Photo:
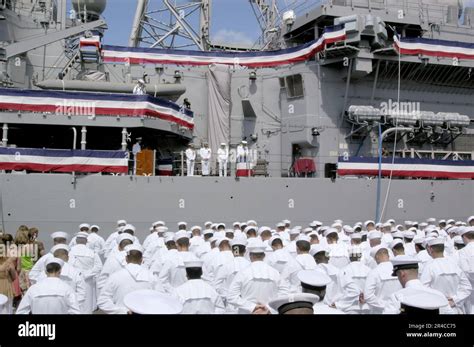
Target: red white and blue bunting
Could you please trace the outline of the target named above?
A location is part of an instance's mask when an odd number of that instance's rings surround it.
[[[105,151],[83,150],[66,150],[44,149],[16,148],[10,148],[0,147],[0,170],[13,170],[20,171],[25,170],[39,172],[73,172],[96,173],[100,172],[109,173],[128,173],[128,153],[124,151]]]
[[[346,32],[344,26],[336,26],[326,28],[324,33],[319,39],[297,47],[274,51],[252,52],[207,52],[167,49],[145,48],[136,48],[104,45],[102,51],[103,62],[116,63],[143,64],[170,64],[181,65],[204,66],[214,64],[220,64],[253,68],[273,67],[306,61],[311,58],[320,51],[324,50],[327,44],[346,40]]]
[[[454,41],[420,38],[401,38],[396,35],[394,37],[394,47],[400,54],[407,55],[422,55],[436,57],[467,59],[474,59],[474,43],[469,43]]]
[[[382,176],[387,177],[392,173],[393,177],[435,178],[464,179],[474,179],[474,161],[448,160],[415,159],[409,158],[396,158],[392,165],[392,158],[382,158]],[[378,158],[350,157],[348,158],[340,157],[338,161],[337,172],[339,176],[377,176],[379,171]]]
[[[0,110],[24,111],[37,112],[44,112],[56,114],[65,114],[73,116],[114,116],[143,117],[158,118],[191,129],[194,127],[193,112],[174,103],[147,95],[119,94],[92,93],[34,90],[6,89],[0,89]]]

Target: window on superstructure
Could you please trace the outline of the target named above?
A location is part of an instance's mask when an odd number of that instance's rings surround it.
[[[302,97],[304,96],[303,79],[301,74],[297,74],[295,75],[287,76],[286,79],[286,87],[288,98],[295,98]]]

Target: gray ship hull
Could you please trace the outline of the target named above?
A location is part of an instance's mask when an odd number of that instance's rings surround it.
[[[228,223],[255,218],[262,225],[273,225],[285,218],[291,219],[293,225],[305,225],[316,219],[328,224],[338,217],[348,224],[375,218],[377,180],[362,179],[337,179],[334,183],[330,179],[280,178],[267,178],[165,177],[102,176],[98,175],[78,176],[74,185],[71,174],[34,174],[22,175],[0,174],[0,183],[4,230],[13,234],[20,224],[39,227],[41,233],[40,238],[50,243],[46,234],[58,230],[75,233],[79,224],[85,222],[101,225],[101,235],[106,238],[115,228],[116,220],[123,218],[137,226],[137,236],[142,239],[147,235],[151,222],[161,219],[166,221],[172,232],[178,221],[184,220],[191,224],[202,224],[208,220]],[[464,221],[474,211],[474,182],[470,180],[445,181],[441,180],[393,180],[383,219],[393,218],[400,222],[407,220],[424,220],[429,217],[450,218]],[[382,183],[382,206],[389,181],[384,179]]]

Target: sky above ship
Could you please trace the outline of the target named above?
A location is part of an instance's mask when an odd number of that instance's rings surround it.
[[[248,0],[212,0],[211,40],[213,44],[224,44],[249,48],[258,46],[258,40],[262,34],[257,20],[250,4]],[[109,28],[105,36],[105,44],[127,46],[136,7],[136,0],[109,0],[104,16],[107,21]],[[305,11],[317,5],[322,0],[278,0],[278,5],[281,11],[288,9],[294,9],[297,14]],[[152,9],[162,8],[160,0],[150,0]],[[474,0],[465,0],[463,5],[474,7]]]

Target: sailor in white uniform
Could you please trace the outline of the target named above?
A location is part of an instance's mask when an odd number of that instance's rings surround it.
[[[296,241],[296,252],[297,254],[293,261],[288,262],[288,263],[283,270],[281,275],[284,280],[287,281],[290,287],[290,293],[295,293],[299,292],[300,281],[297,276],[299,271],[304,270],[312,270],[316,269],[317,265],[313,257],[309,253],[311,246],[309,241],[309,237],[305,235],[300,235]]]
[[[281,274],[289,265],[295,261],[288,251],[283,247],[283,240],[278,234],[274,234],[269,240],[268,245],[274,250],[265,257],[265,261],[274,268]]]
[[[194,169],[196,157],[196,152],[194,149],[194,145],[191,143],[190,143],[187,150],[185,152],[186,158],[187,176],[194,176]]]
[[[207,143],[204,143],[203,147],[201,148],[199,152],[201,159],[202,172],[202,176],[209,176],[210,174],[210,165],[212,153],[212,151]]]
[[[327,246],[329,250],[329,263],[334,266],[340,269],[344,267],[350,263],[349,257],[348,256],[347,247],[345,243],[339,241],[339,235],[336,228],[329,228],[323,233],[327,241]],[[341,224],[335,223],[336,226]]]
[[[371,256],[375,259],[377,266],[368,273],[364,290],[364,301],[370,306],[370,313],[374,314],[378,314],[382,313],[387,301],[393,293],[402,288],[397,278],[393,277],[392,274],[393,267],[390,261],[388,250],[385,246],[379,245],[371,249]]]
[[[89,234],[90,230],[90,225],[87,223],[83,223],[79,225],[79,231],[81,232],[85,232]],[[73,236],[73,237],[70,242],[69,245],[70,248],[75,245],[76,245],[76,236]]]
[[[261,240],[257,240],[251,244],[248,244],[248,248],[251,264],[236,274],[230,286],[228,293],[227,302],[236,307],[239,313],[244,314],[249,314],[263,307],[268,308],[268,303],[279,296],[288,295],[288,287],[282,280],[278,271],[274,269],[263,261],[265,256],[265,246]]]
[[[189,251],[189,237],[187,231],[181,230],[174,235],[174,240],[178,251],[168,255],[159,273],[159,278],[167,292],[172,293],[174,288],[175,288],[186,282],[186,273],[184,265],[184,261],[194,261],[199,260],[193,253]]]
[[[229,153],[228,149],[225,143],[221,143],[220,147],[217,154],[218,155],[219,175],[221,177],[227,177],[227,169]]]
[[[466,300],[469,300],[472,291],[472,287],[465,273],[461,269],[455,260],[444,257],[444,240],[440,238],[428,240],[427,247],[429,253],[433,259],[425,264],[420,279],[423,284],[429,287],[437,290],[443,293],[448,300],[451,309],[450,313],[455,314],[466,313],[464,305]]]
[[[87,247],[88,247],[101,257],[104,255],[105,241],[102,236],[101,236],[97,233],[100,231],[100,227],[97,225],[91,225],[90,232],[88,238]]]
[[[474,288],[474,226],[472,226],[463,228],[459,234],[461,237],[465,245],[465,247],[458,251],[458,262],[460,267],[464,272],[468,278],[471,284],[471,287]],[[467,300],[465,305],[466,309],[466,313],[470,314],[474,314],[474,290],[472,290],[469,300]],[[468,224],[474,224],[474,216],[471,216],[468,220]]]
[[[415,293],[419,293],[426,297],[437,296],[439,301],[444,303],[441,308],[441,312],[448,310],[448,301],[442,293],[423,285],[418,278],[418,265],[421,261],[415,257],[404,255],[400,255],[393,258],[391,261],[393,268],[392,276],[396,276],[403,288],[392,294],[387,302],[383,312],[385,314],[401,314],[403,303],[405,298]]]
[[[97,279],[97,288],[99,295],[102,288],[105,284],[108,278],[114,273],[120,270],[125,267],[126,263],[126,259],[125,247],[133,244],[133,236],[127,233],[123,233],[118,236],[117,241],[118,245],[116,250],[112,252],[106,260],[104,264],[100,274]]]
[[[53,254],[50,252],[44,255],[40,258],[38,260],[30,271],[28,276],[32,284],[36,283],[41,276],[42,278],[46,267],[46,262],[51,259],[54,258]],[[62,231],[58,231],[51,234],[51,237],[53,241],[53,246],[59,244],[66,244],[68,239],[68,234]]]
[[[90,314],[97,309],[96,279],[102,270],[102,263],[98,254],[88,247],[87,245],[89,234],[85,232],[79,232],[76,236],[76,245],[72,247],[69,253],[69,264],[75,268],[80,270],[84,278],[86,293],[85,301],[81,307],[81,311],[86,314]]]
[[[98,298],[97,304],[102,311],[108,314],[127,314],[128,310],[124,304],[124,298],[127,294],[136,290],[145,289],[152,289],[160,292],[164,292],[161,282],[149,271],[141,265],[143,260],[143,250],[140,246],[132,244],[125,248],[127,265],[124,268],[111,275],[107,280]]]
[[[80,314],[81,312],[73,289],[66,283],[60,279],[61,269],[64,263],[61,259],[52,257],[45,262],[46,274],[46,278],[30,287],[23,297],[15,314]]]
[[[176,288],[175,293],[180,300],[183,306],[182,314],[221,314],[225,313],[225,307],[221,298],[214,287],[201,279],[203,262],[198,260],[196,261],[183,261],[186,272],[187,281]]]

